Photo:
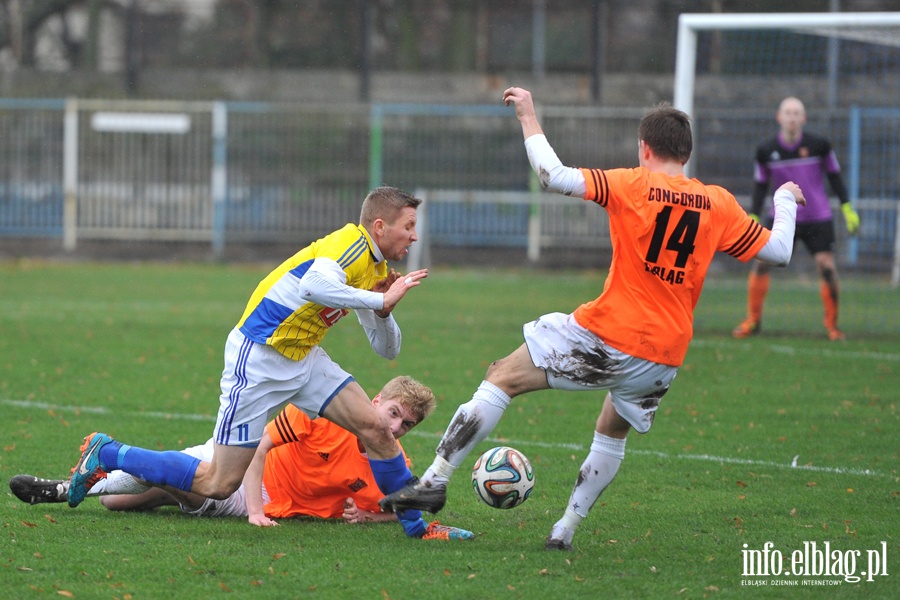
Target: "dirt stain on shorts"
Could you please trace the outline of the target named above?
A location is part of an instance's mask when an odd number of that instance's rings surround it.
[[[595,351],[591,353],[578,350],[566,353],[554,353],[548,358],[546,370],[553,374],[584,385],[599,386],[617,374],[620,364],[601,348],[597,347]]]

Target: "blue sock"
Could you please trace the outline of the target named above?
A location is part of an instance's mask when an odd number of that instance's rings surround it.
[[[186,492],[190,491],[196,469],[201,461],[182,452],[176,451],[154,451],[122,444],[114,441],[102,447],[99,452],[99,459],[104,469],[108,471],[119,469],[133,476],[151,483],[170,486]]]
[[[425,533],[428,525],[426,521],[421,518],[421,511],[415,510],[417,511],[404,511],[398,514],[398,519],[407,536],[417,538],[421,538]],[[405,518],[411,513],[415,513],[420,516],[412,519]]]
[[[384,460],[368,458],[377,484],[382,493],[387,494],[400,489],[414,477],[406,465],[405,457],[401,453],[391,459]],[[411,537],[421,537],[424,533],[427,525],[421,517],[421,510],[408,510],[398,513],[398,519],[407,535]]]

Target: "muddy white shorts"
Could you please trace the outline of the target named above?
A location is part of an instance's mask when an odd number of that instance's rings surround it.
[[[266,425],[286,403],[292,403],[314,420],[330,402],[353,378],[328,356],[324,350],[315,345],[306,357],[299,361],[287,358],[269,346],[257,343],[247,338],[238,330],[234,328],[227,339],[224,360],[225,364],[221,380],[220,406],[214,433],[215,442],[224,445],[251,447],[258,446]]]
[[[607,390],[619,415],[629,422],[636,431],[643,434],[649,430],[660,401],[677,373],[677,368],[634,357],[610,347],[593,333],[577,323],[571,314],[551,313],[523,326],[525,341],[534,365],[546,371],[550,388],[572,391]]]

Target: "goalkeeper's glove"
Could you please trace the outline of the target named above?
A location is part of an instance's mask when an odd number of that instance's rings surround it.
[[[754,213],[749,213],[748,215],[751,219],[757,223],[759,223],[759,216]]]
[[[842,210],[849,235],[855,235],[859,229],[860,223],[860,219],[858,214],[854,209],[852,205],[848,202],[841,205]]]

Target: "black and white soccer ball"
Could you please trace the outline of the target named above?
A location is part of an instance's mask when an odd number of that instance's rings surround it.
[[[523,503],[531,494],[534,484],[534,475],[532,467],[526,456],[518,450],[510,447],[503,446],[490,449],[480,456],[473,467],[472,478],[473,488],[480,499],[493,508],[510,509]]]

